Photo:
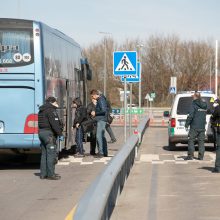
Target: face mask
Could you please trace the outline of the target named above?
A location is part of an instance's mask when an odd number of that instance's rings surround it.
[[[219,104],[218,103],[214,103],[213,106],[214,108],[218,106]]]

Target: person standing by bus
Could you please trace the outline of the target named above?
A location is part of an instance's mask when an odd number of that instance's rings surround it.
[[[59,175],[55,174],[55,167],[57,156],[57,148],[56,141],[58,136],[60,140],[63,140],[62,132],[63,128],[62,124],[58,116],[57,109],[58,106],[56,98],[52,97],[48,97],[44,105],[40,106],[39,110],[38,117],[39,138],[41,142],[41,154],[40,175],[40,179],[58,180],[61,178]]]
[[[90,155],[96,155],[96,142],[97,144],[96,135],[96,125],[93,130],[93,131],[90,132]],[[91,114],[92,111],[95,111],[97,102],[98,101],[91,96],[91,101],[87,106],[87,110],[88,118],[94,119],[94,118]]]
[[[90,93],[91,97],[97,100],[96,110],[91,112],[91,115],[96,118],[95,119],[97,122],[97,132],[96,136],[98,144],[98,147],[99,151],[97,157],[101,157],[100,158],[104,156],[107,157],[108,155],[107,142],[105,136],[105,132],[107,120],[107,114],[108,112],[106,98],[105,99],[104,95],[100,95],[99,91],[94,89]]]
[[[83,131],[81,125],[82,122],[86,120],[87,120],[87,111],[85,107],[83,106],[81,101],[80,98],[75,98],[73,101],[73,108],[76,108],[74,121],[73,124],[73,128],[76,128],[76,133],[75,140],[77,147],[77,154],[74,156],[79,157],[84,157],[84,151],[85,151],[83,147]]]

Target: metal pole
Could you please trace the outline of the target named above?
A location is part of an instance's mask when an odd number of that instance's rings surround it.
[[[124,78],[124,142],[126,142],[127,137],[126,132],[127,134],[127,84],[126,75]]]
[[[107,59],[106,61],[107,57],[107,50],[106,46],[107,48],[106,42],[107,44],[106,39],[106,37],[104,37],[104,96],[106,96],[106,82],[107,78],[106,80],[107,74]]]
[[[216,47],[215,62],[215,93],[217,97],[218,94],[218,40],[216,40]]]
[[[137,45],[137,52],[138,60],[137,58],[138,62],[142,63],[141,62],[141,48],[144,46],[141,44],[139,45]],[[139,108],[141,108],[141,103],[142,99],[141,94],[142,93],[141,90],[141,81],[140,79],[139,85]],[[141,68],[140,70],[140,77],[141,79]]]
[[[210,92],[211,90],[211,80],[212,76],[211,78],[212,68],[212,63],[210,59]]]
[[[130,105],[129,120],[129,134],[131,137],[132,131],[132,83],[130,83]]]

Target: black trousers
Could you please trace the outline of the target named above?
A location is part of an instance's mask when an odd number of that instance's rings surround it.
[[[96,135],[96,126],[92,132],[90,132],[90,154],[93,155],[97,152],[95,152],[96,150],[96,146],[97,142]]]
[[[56,138],[53,133],[52,131],[46,130],[40,130],[39,133],[39,138],[41,142],[41,159],[40,170],[41,174],[40,175],[44,177],[50,177],[55,175],[55,166],[57,159],[57,151]]]

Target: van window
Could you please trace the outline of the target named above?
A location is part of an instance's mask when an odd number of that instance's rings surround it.
[[[193,100],[192,97],[182,97],[180,98],[179,99],[179,100],[177,108],[177,114],[182,115],[187,115],[189,112],[192,101]],[[202,97],[202,100],[206,102],[207,104],[207,110],[208,108],[207,114],[211,114],[211,111],[212,113],[214,109],[213,104],[213,98],[211,97]]]

